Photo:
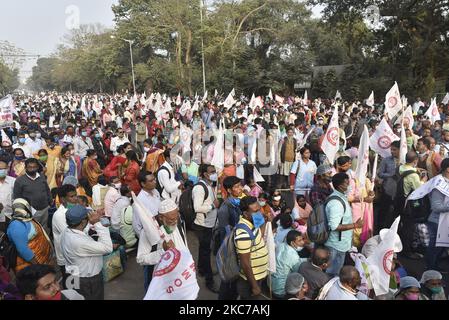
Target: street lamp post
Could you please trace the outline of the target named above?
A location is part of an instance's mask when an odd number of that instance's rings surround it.
[[[123,38],[119,38],[122,40],[129,43],[130,50],[131,64],[132,72],[133,88],[135,97],[137,95],[136,91],[135,76],[133,58],[133,53],[132,46],[134,43],[134,41],[132,40],[125,39]],[[115,39],[115,36],[111,35],[111,39]]]
[[[206,84],[205,65],[204,44],[204,39],[203,30],[204,32],[203,25],[203,9],[204,5],[203,0],[200,0],[200,10],[201,28],[201,35],[202,53],[202,63],[203,81],[203,94],[205,94],[206,90]]]

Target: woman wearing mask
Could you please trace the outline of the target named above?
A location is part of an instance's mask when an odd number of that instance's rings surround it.
[[[107,150],[108,150],[104,142],[100,133],[99,133],[98,129],[95,129],[91,131],[91,135],[90,135],[93,147],[97,152],[98,157],[97,161],[102,169],[106,168],[107,156]]]
[[[398,291],[395,296],[395,300],[429,300],[426,296],[421,293],[421,286],[419,282],[414,278],[409,276],[407,276],[400,279],[400,287]]]
[[[276,249],[276,272],[271,275],[272,285],[272,290],[275,297],[280,299],[284,298],[286,293],[285,290],[286,281],[289,274],[293,272],[297,272],[301,263],[308,259],[301,259],[298,253],[303,249],[304,243],[304,239],[301,233],[295,230],[293,230],[288,232],[285,241],[279,244]]]
[[[64,179],[69,176],[78,177],[78,173],[77,166],[76,162],[71,153],[69,146],[66,146],[62,148],[60,156],[58,160],[56,176],[56,182],[59,187],[63,185],[62,184]]]
[[[87,178],[90,186],[91,187],[95,186],[98,182],[98,177],[103,173],[97,161],[96,160],[98,156],[95,150],[91,149],[87,151],[87,156],[83,163],[83,167],[82,171],[83,173],[83,177]]]
[[[140,183],[138,181],[138,177],[140,170],[140,163],[138,159],[137,155],[135,151],[131,150],[126,153],[126,162],[124,166],[126,169],[121,177],[121,181],[123,185],[127,185],[135,194],[139,193],[141,189]]]
[[[16,178],[25,174],[25,162],[26,158],[22,149],[20,148],[15,148],[13,152],[14,157],[13,160],[10,165],[9,176]]]
[[[32,264],[45,264],[54,265],[55,261],[53,257],[53,252],[51,243],[46,233],[41,225],[32,218],[31,205],[24,199],[19,198],[14,200],[12,207],[13,212],[12,216],[12,220],[8,227],[7,232],[8,237],[17,249],[17,257],[15,269],[14,271],[17,272]]]

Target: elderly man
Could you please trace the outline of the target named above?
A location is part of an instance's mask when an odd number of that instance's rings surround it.
[[[125,137],[125,133],[124,130],[120,128],[120,129],[117,130],[117,136],[111,139],[110,151],[113,152],[114,156],[116,156],[118,155],[117,150],[118,147],[125,144],[131,142]]]
[[[146,234],[145,229],[141,229],[136,261],[140,264],[148,267],[144,269],[145,283],[145,290],[146,292],[151,281],[154,268],[160,261],[165,251],[174,248],[183,251],[189,251],[187,244],[185,225],[181,220],[179,214],[179,209],[176,203],[170,199],[166,199],[160,203],[159,209],[159,213],[156,217],[160,232],[163,234],[163,239],[156,244],[150,243],[151,235]],[[153,218],[138,210],[134,210],[134,214],[138,214],[143,223],[146,218],[150,224],[152,222],[148,220]]]
[[[328,290],[326,296],[324,300],[368,300],[368,297],[362,293],[357,291],[357,289],[361,283],[361,279],[360,275],[358,271],[355,267],[351,266],[345,266],[340,270],[339,277],[332,280],[332,284]],[[328,283],[331,284],[331,282]]]

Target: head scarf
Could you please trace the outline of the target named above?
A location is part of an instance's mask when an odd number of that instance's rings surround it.
[[[292,295],[296,295],[301,289],[304,283],[304,278],[301,274],[297,273],[290,273],[287,277],[287,278],[285,286],[285,292],[288,294]]]
[[[422,279],[421,277],[420,283],[423,284],[430,280],[441,280],[442,278],[442,274],[439,272],[435,270],[426,270],[422,275]]]
[[[13,212],[12,217],[13,220],[30,221],[32,218],[32,212],[31,207],[28,201],[24,199],[20,198],[14,200],[12,204],[12,208]]]

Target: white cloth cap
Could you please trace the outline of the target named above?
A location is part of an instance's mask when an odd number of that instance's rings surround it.
[[[176,203],[172,200],[170,199],[166,199],[161,202],[159,208],[159,214],[165,214],[173,211],[177,209],[178,209],[178,207]]]

